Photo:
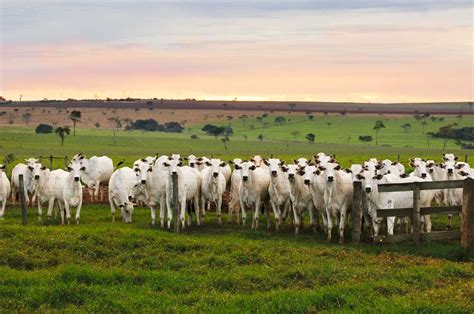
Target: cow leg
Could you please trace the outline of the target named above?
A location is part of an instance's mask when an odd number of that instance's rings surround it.
[[[80,223],[80,215],[82,204],[82,200],[80,200],[78,205],[76,209],[76,221],[79,226]]]
[[[267,225],[267,232],[269,232],[271,227],[270,219],[269,214],[269,209],[267,204],[264,204],[264,211],[266,219]]]
[[[247,218],[245,207],[243,202],[241,200],[240,202],[242,214],[242,226],[245,226],[246,222],[246,218]]]
[[[0,200],[1,205],[0,210],[0,220],[3,220],[5,208],[6,200],[2,200],[1,202]]]
[[[94,197],[96,197],[96,199],[99,195],[100,183],[98,180],[96,183],[95,181],[94,193]]]
[[[218,225],[222,224],[221,214],[222,206],[222,195],[219,195],[217,201],[217,208],[216,208],[218,224],[220,224]]]
[[[204,196],[202,192],[201,196],[201,200],[200,205],[201,203],[201,208],[205,208],[206,202],[205,196]],[[197,220],[197,225],[200,226],[201,224],[201,214],[200,212],[196,212]]]
[[[42,218],[42,208],[39,196],[37,199],[38,209],[38,221],[41,222]]]
[[[67,221],[68,226],[70,223],[71,215],[70,210],[70,206],[68,202],[66,201],[65,200],[64,205],[65,213]]]
[[[347,206],[345,203],[341,208],[339,226],[339,244],[343,244],[344,242],[344,236],[345,222],[346,216]]]
[[[150,205],[151,221],[152,226],[154,226],[156,222],[156,206],[154,205]]]
[[[179,206],[180,204],[180,219],[182,228],[184,231],[185,225],[185,220],[186,204],[186,200],[185,198],[181,200]]]
[[[261,203],[259,199],[258,198],[255,202],[254,214],[253,219],[252,228],[256,230],[258,229],[258,222],[260,209]]]
[[[12,184],[11,187],[11,196],[13,205],[17,204],[16,203],[16,199],[17,195],[16,188],[14,184]]]
[[[48,209],[47,214],[48,220],[51,220],[52,218],[52,213],[54,205],[54,198],[50,198],[48,201]],[[59,204],[59,199],[58,202]]]
[[[166,205],[166,201],[165,197],[161,197],[160,200],[160,222],[161,228],[164,228],[165,213]]]
[[[395,217],[387,217],[387,234],[389,235],[393,235],[394,233]]]
[[[432,227],[432,225],[430,215],[424,215],[424,218],[425,230],[427,233],[431,233]]]
[[[173,217],[173,212],[172,214],[173,209],[171,205],[171,200],[168,192],[166,196],[167,213],[168,225],[168,229],[172,228],[171,227],[171,221]]]
[[[327,224],[327,241],[330,242],[331,240],[333,224],[332,219],[334,217],[332,217],[330,212],[328,208],[326,208]]]
[[[88,188],[88,192],[90,196],[91,202],[94,202],[95,198],[94,197],[94,190],[92,188]]]
[[[295,222],[295,235],[297,235],[299,234],[299,230],[301,222],[299,214],[297,209],[296,206],[292,206],[293,214]]]
[[[274,201],[270,201],[274,214],[276,226],[276,231],[278,231],[281,224],[281,220],[282,220],[280,212],[280,210],[277,205],[276,205]]]
[[[109,202],[111,210],[112,219],[112,223],[115,223],[115,220],[116,208],[115,208],[113,199],[109,194]]]

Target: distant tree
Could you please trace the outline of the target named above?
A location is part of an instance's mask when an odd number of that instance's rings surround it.
[[[226,151],[227,149],[227,145],[230,141],[230,138],[226,135],[225,137],[221,138],[222,141],[224,145]]]
[[[384,128],[385,128],[385,126],[383,122],[384,121],[378,120],[375,123],[375,124],[373,128],[376,132],[376,146],[378,146],[378,135],[381,129]]]
[[[36,127],[35,132],[37,134],[49,134],[53,132],[53,127],[51,125],[45,124],[40,124]]]
[[[293,103],[289,103],[291,104],[288,104],[289,110],[292,111],[296,106],[297,105]]]
[[[363,135],[365,136],[359,136],[359,141],[364,142],[371,142],[372,140],[372,136],[368,135]]]
[[[314,120],[314,117],[316,116],[312,115],[308,115],[309,120]]]
[[[80,122],[81,116],[81,111],[78,111],[74,110],[69,114],[69,118],[73,123],[73,136],[75,136],[75,131],[77,121],[78,122]]]
[[[97,122],[94,124],[96,128],[100,128],[101,126],[99,122]]]
[[[275,124],[282,125],[286,123],[286,118],[283,116],[279,116],[275,117],[275,121],[274,119]]]
[[[265,112],[263,115],[262,113],[262,118],[267,118],[268,116],[267,112],[266,114]]]
[[[146,105],[149,107],[152,107],[153,106],[153,102],[151,100],[147,100],[149,101],[146,101]]]
[[[443,149],[445,149],[447,144],[452,137],[454,132],[454,131],[451,124],[449,125],[443,126],[439,128],[439,132],[438,130],[437,136],[443,139]]]
[[[164,132],[173,133],[183,133],[181,132],[185,129],[184,128],[180,123],[173,121],[169,122],[167,122],[164,124],[164,128],[163,130]]]
[[[300,134],[300,132],[298,131],[292,131],[291,134],[294,138],[295,143],[297,140],[297,138]]]
[[[328,122],[330,121],[326,122],[327,126],[330,127],[332,126],[332,122]]]
[[[122,127],[122,123],[121,119],[117,116],[116,117],[112,117],[108,118],[108,120],[112,127],[113,133],[113,144],[115,147],[116,143],[116,131],[120,130]]]
[[[310,143],[314,143],[316,136],[312,133],[308,133],[305,137],[308,141]]]
[[[457,126],[459,127],[461,126],[461,122],[463,118],[463,114],[462,113],[456,116],[457,120],[458,118],[457,122]]]
[[[261,134],[259,134],[257,138],[258,140],[263,141],[264,136]]]
[[[246,121],[248,118],[249,117],[245,114],[244,114],[240,116],[239,115],[239,120],[242,120],[243,124],[243,127],[245,127]]]
[[[3,160],[3,165],[7,167],[8,167],[8,165],[12,163],[15,159],[15,155],[13,153],[9,153],[6,155],[5,156]]]
[[[192,139],[198,139],[200,138],[196,135],[194,134],[189,137]]]
[[[426,135],[427,144],[428,148],[430,148],[430,144],[432,137],[433,139],[434,132],[427,132]]]
[[[23,114],[22,117],[23,121],[26,123],[27,127],[32,118],[32,114],[28,112],[27,112]]]
[[[409,129],[410,130],[411,130],[411,126],[412,127],[410,123],[406,123],[402,125],[401,128],[402,128],[406,131],[404,132],[407,133]]]
[[[69,136],[71,131],[70,127],[69,126],[66,126],[62,127],[57,127],[54,131],[57,136],[60,137],[61,141],[61,145],[62,147],[65,139],[65,138]]]

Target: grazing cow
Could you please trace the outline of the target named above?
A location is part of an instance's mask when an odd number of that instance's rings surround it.
[[[172,202],[177,201],[180,209],[180,219],[182,228],[185,228],[185,216],[186,206],[192,203],[194,204],[197,220],[197,226],[201,225],[201,211],[199,210],[200,190],[200,175],[199,171],[188,166],[182,166],[182,162],[178,159],[170,157],[168,161],[163,162],[163,166],[168,168],[168,177],[166,185],[166,200],[168,211],[168,228],[171,228],[172,210]],[[173,199],[173,188],[172,175],[177,173],[178,179],[178,200]],[[189,215],[188,220],[188,225],[191,225],[191,218]]]
[[[323,172],[326,182],[326,187],[324,191],[324,203],[327,219],[328,237],[328,241],[330,241],[333,224],[333,217],[336,221],[336,225],[339,220],[339,242],[341,245],[344,241],[344,232],[347,210],[352,204],[353,185],[352,184],[352,176],[344,171],[341,171],[340,165],[335,163],[328,163],[324,166],[319,166],[315,174],[319,174],[318,171]]]
[[[10,183],[7,176],[4,171],[6,169],[6,165],[0,164],[0,220],[2,220],[4,216],[6,204],[8,198],[10,194]]]
[[[235,165],[235,169],[240,170],[242,179],[240,183],[239,190],[240,205],[242,210],[242,224],[245,225],[247,216],[246,213],[246,207],[250,207],[254,212],[252,223],[252,229],[258,229],[258,224],[259,212],[262,205],[263,205],[267,219],[267,229],[270,229],[270,222],[268,214],[268,205],[269,197],[268,190],[270,183],[270,176],[267,170],[257,166],[252,162],[244,162],[239,165]]]
[[[112,222],[115,222],[115,217],[116,207],[120,208],[122,220],[127,223],[132,223],[132,216],[134,208],[134,205],[130,199],[132,198],[132,188],[136,185],[137,181],[137,174],[135,170],[128,167],[122,167],[114,172],[110,178],[108,185],[108,194],[112,217]],[[134,168],[136,165],[134,163]]]
[[[297,174],[302,168],[297,165],[298,164],[292,165],[287,165],[289,166],[282,165],[282,171],[286,173],[290,184],[290,196],[291,202],[295,223],[295,234],[298,234],[300,227],[302,227],[303,218],[304,211],[308,209],[310,220],[310,225],[315,232],[319,225],[318,215],[315,211],[313,200],[308,187],[304,185],[304,180],[302,176]]]
[[[279,159],[270,158],[272,159],[266,160],[264,158],[264,162],[268,167],[271,180],[268,190],[270,201],[274,214],[276,225],[276,232],[282,224],[283,219],[286,219],[287,215],[290,211],[291,207],[291,201],[290,194],[291,190],[290,183],[287,176],[284,175],[281,166],[285,163]],[[295,226],[299,231],[299,222]],[[299,219],[295,221],[296,223]]]
[[[32,184],[31,171],[30,167],[34,167],[39,161],[34,158],[25,159],[27,164],[20,163],[15,166],[12,170],[11,181],[11,193],[13,202],[15,205],[17,195],[20,191],[19,175],[21,174],[23,175],[24,189],[24,194],[26,203],[30,203],[30,199],[29,195],[34,193],[34,188]]]
[[[29,192],[33,193],[32,202],[35,202],[38,196],[38,194],[39,182],[41,177],[46,169],[46,167],[41,165],[41,163],[33,163],[28,166],[30,178],[29,177],[30,185]],[[40,207],[39,205],[38,212],[38,219],[41,220],[42,212]]]
[[[365,221],[371,228],[371,233],[374,237],[378,236],[380,228],[383,218],[377,217],[377,209],[387,209],[394,208],[394,204],[391,193],[379,193],[378,188],[378,184],[382,184],[387,183],[387,177],[381,174],[375,175],[369,170],[364,170],[356,175],[361,182],[366,193],[366,197],[363,198],[364,202],[363,206],[364,210]],[[387,235],[393,235],[394,231],[395,217],[387,217]]]
[[[240,224],[240,205],[239,188],[241,180],[241,171],[236,169],[232,173],[231,177],[230,198],[228,204],[228,223],[232,223],[234,211],[236,215],[237,223]],[[229,164],[233,164],[238,166],[242,163],[242,159],[237,158],[232,161],[229,161]]]
[[[217,219],[219,224],[223,223],[222,222],[221,217],[222,197],[226,187],[226,179],[222,173],[222,169],[228,165],[219,159],[211,159],[210,161],[206,162],[207,168],[203,169],[201,173],[201,209],[205,208],[207,202],[215,202],[216,206]]]
[[[108,183],[112,174],[114,170],[113,162],[109,157],[105,156],[99,156],[101,157],[93,156],[88,158],[80,153],[72,157],[71,164],[75,163],[85,170],[81,170],[81,178],[86,185],[88,186],[91,197],[93,199],[99,195],[100,185],[102,183]],[[102,193],[100,199],[104,199]]]

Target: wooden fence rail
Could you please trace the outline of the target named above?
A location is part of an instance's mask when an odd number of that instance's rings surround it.
[[[397,234],[388,236],[379,236],[374,239],[375,242],[394,243],[402,241],[412,240],[417,245],[422,241],[432,240],[455,239],[461,239],[461,244],[467,251],[472,244],[472,240],[474,236],[474,179],[468,178],[464,180],[441,181],[431,182],[397,183],[391,184],[379,184],[378,187],[379,192],[389,193],[392,192],[412,191],[413,195],[413,208],[401,208],[377,209],[377,217],[411,217],[412,225],[412,233],[406,234]],[[426,190],[437,190],[452,189],[455,188],[463,188],[463,199],[462,206],[447,206],[421,207],[420,200],[421,191]],[[461,214],[461,230],[437,231],[429,233],[421,233],[421,216],[431,214]],[[364,209],[363,207],[365,194],[363,191],[361,182],[354,182],[354,189],[352,219],[353,227],[352,238],[354,243],[359,243],[362,226],[361,222]]]

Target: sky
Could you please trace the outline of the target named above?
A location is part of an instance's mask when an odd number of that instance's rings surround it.
[[[400,102],[473,101],[474,53],[474,7],[472,1],[422,0],[345,0],[279,0],[228,1],[224,0],[151,1],[133,0],[1,0],[0,45],[0,95],[13,100],[105,98],[109,97],[170,98],[306,101]]]

